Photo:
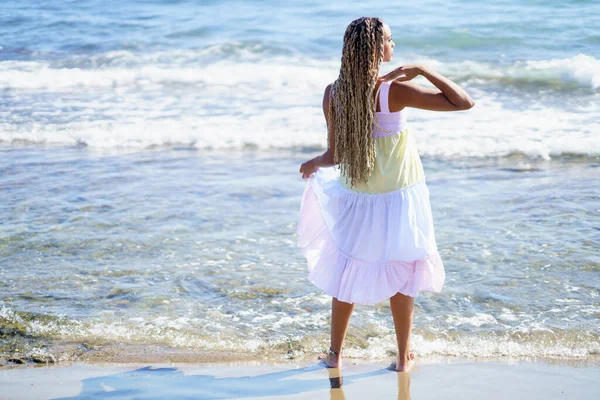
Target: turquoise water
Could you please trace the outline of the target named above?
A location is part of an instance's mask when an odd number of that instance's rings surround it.
[[[527,2],[488,2],[484,8],[477,2],[427,2],[388,9],[382,3],[368,2],[355,9],[341,3],[291,2],[284,6],[274,2],[188,2],[114,3],[114,7],[100,7],[104,2],[85,1],[81,2],[10,2],[0,13],[0,86],[4,94],[1,101],[0,144],[21,144],[83,145],[94,148],[146,148],[154,146],[182,146],[202,149],[217,148],[322,148],[325,143],[320,105],[323,88],[338,75],[343,30],[351,19],[364,13],[381,15],[390,25],[397,43],[393,62],[382,66],[382,73],[404,63],[425,63],[462,84],[477,101],[478,107],[470,112],[449,115],[416,110],[410,113],[411,123],[419,132],[421,154],[455,158],[501,156],[516,153],[545,158],[563,154],[600,155],[599,125],[600,43],[596,29],[600,6],[595,2]]]
[[[311,357],[327,345],[329,300],[306,280],[306,264],[295,242],[295,229],[304,183],[298,173],[299,164],[323,150],[326,138],[320,102],[324,87],[337,76],[344,27],[357,15],[379,15],[390,24],[396,44],[394,62],[382,66],[384,72],[404,63],[424,62],[463,85],[478,104],[467,113],[435,113],[409,109],[408,120],[422,156],[431,194],[438,245],[448,271],[444,292],[418,297],[413,348],[420,356],[493,357],[591,359],[600,352],[600,173],[600,37],[597,30],[600,7],[597,2],[423,2],[390,8],[382,2],[365,2],[354,8],[342,2],[190,2],[37,2],[5,3],[0,11],[0,245],[0,359],[30,362],[110,358],[110,346],[117,346],[126,359],[136,359],[140,345],[175,349],[189,359],[213,352],[272,359]],[[346,353],[353,357],[386,358],[395,350],[389,307],[384,304],[356,308]]]

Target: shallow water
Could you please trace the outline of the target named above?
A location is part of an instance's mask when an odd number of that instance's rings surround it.
[[[1,240],[0,318],[5,343],[3,354],[52,351],[48,343],[79,341],[91,344],[118,342],[157,344],[196,351],[250,352],[258,357],[287,358],[310,356],[327,344],[330,299],[306,280],[306,264],[295,242],[295,229],[304,183],[296,170],[309,154],[289,152],[215,152],[184,149],[129,152],[103,152],[80,148],[53,148],[21,147],[4,149],[0,197]],[[418,355],[549,357],[585,358],[598,354],[600,305],[598,282],[600,234],[598,161],[507,159],[476,161],[443,161],[424,158],[438,242],[448,275],[443,293],[418,296],[413,344]],[[381,358],[394,352],[393,327],[387,303],[371,307],[358,306],[352,321],[347,354],[354,357]],[[53,354],[56,360],[69,355]]]

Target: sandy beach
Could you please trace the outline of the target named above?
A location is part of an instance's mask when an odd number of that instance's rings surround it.
[[[242,399],[441,399],[480,399],[484,397],[488,400],[512,398],[523,399],[597,399],[600,392],[600,367],[597,363],[584,365],[520,361],[512,363],[495,361],[483,362],[463,362],[451,361],[420,363],[409,373],[398,373],[388,370],[383,362],[351,361],[341,369],[327,369],[313,362],[266,365],[248,363],[207,365],[191,364],[75,364],[63,367],[21,368],[0,370],[0,399],[9,399]]]

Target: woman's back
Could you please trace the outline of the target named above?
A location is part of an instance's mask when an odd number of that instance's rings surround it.
[[[407,127],[406,108],[396,112],[391,112],[389,106],[389,93],[392,82],[382,82],[378,90],[378,103],[380,111],[376,113],[372,134],[374,139],[376,155],[374,166],[367,180],[351,186],[349,178],[341,173],[340,182],[345,189],[366,193],[385,193],[406,188],[424,179],[424,172],[415,142]]]

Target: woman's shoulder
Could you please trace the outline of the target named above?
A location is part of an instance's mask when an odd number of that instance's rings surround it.
[[[395,80],[391,82],[389,93],[389,107],[395,111],[399,111],[407,107],[410,102],[410,99],[415,96],[421,87],[421,86],[413,82],[409,81],[399,81]]]
[[[410,92],[413,92],[416,88],[420,88],[420,85],[410,81],[402,81],[392,80],[391,83],[390,89],[390,93],[402,95],[402,94],[406,94]]]
[[[330,83],[326,86],[323,96],[323,105],[324,107],[328,106],[333,94],[333,83],[334,82]]]

